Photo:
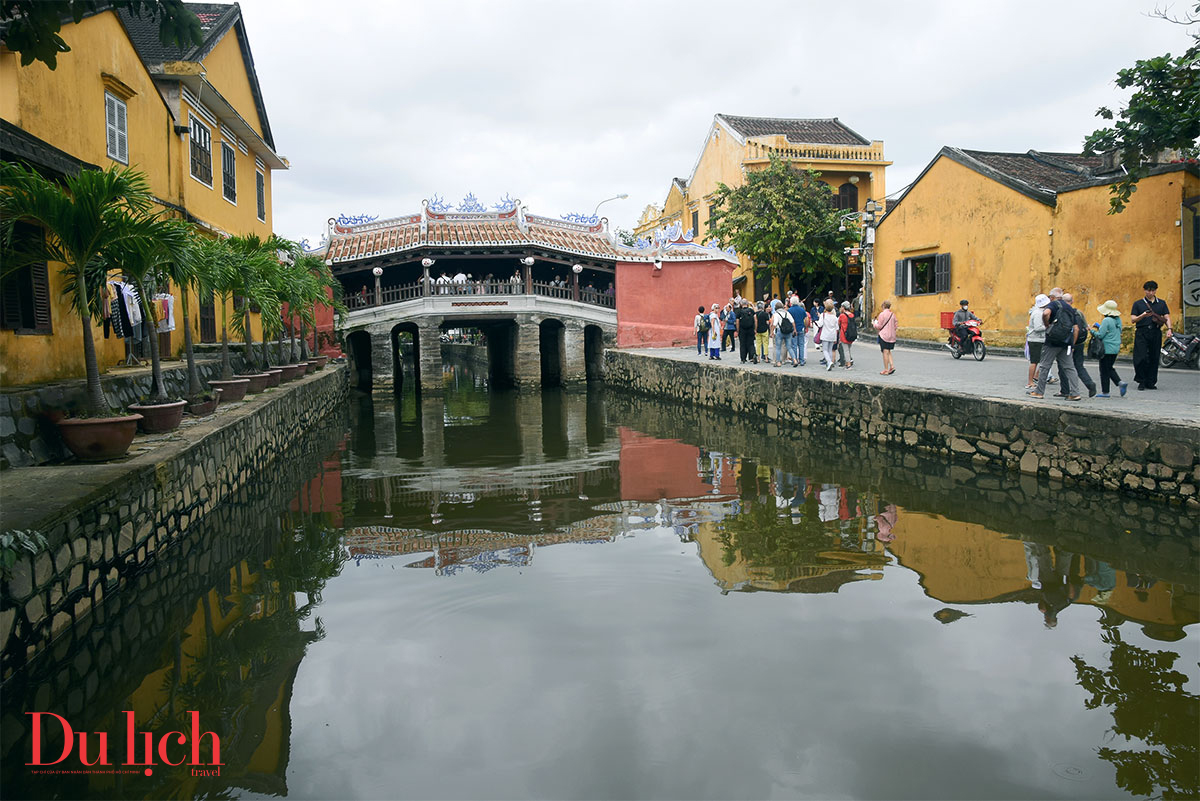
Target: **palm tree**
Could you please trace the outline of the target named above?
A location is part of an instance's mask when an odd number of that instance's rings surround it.
[[[128,239],[145,235],[141,227],[129,223],[131,216],[147,214],[153,204],[146,176],[132,169],[114,167],[107,170],[84,170],[65,179],[62,187],[15,163],[0,162],[0,214],[6,271],[36,261],[51,261],[63,264],[60,271],[66,280],[65,292],[81,321],[86,378],[85,415],[91,417],[111,416],[111,410],[102,392],[91,318],[100,312],[99,304],[105,277],[103,254]],[[46,236],[35,243],[24,243],[20,253],[13,248],[13,226],[21,220],[41,226]]]
[[[243,338],[248,369],[254,370],[265,368],[265,358],[259,359],[254,352],[254,341],[250,317],[251,306],[256,306],[260,311],[260,319],[265,320],[271,315],[278,316],[280,312],[280,302],[272,279],[277,272],[279,260],[276,254],[275,237],[264,240],[254,234],[229,237],[230,247],[234,255],[234,264],[239,277],[237,292],[244,297],[241,316],[235,319],[235,329]]]
[[[234,264],[234,254],[227,240],[220,238],[199,237],[194,246],[194,266],[198,273],[200,285],[212,291],[218,300],[221,311],[221,380],[229,381],[234,378],[229,349],[229,339],[228,310],[232,297],[240,285],[240,272]]]
[[[204,239],[193,228],[181,254],[166,265],[169,280],[179,288],[188,382],[187,398],[192,401],[198,401],[208,397],[200,380],[194,357],[194,349],[189,320],[189,291],[195,290],[199,296],[212,290],[205,282],[207,276],[202,268]]]
[[[136,288],[145,319],[151,323],[149,341],[152,371],[152,386],[147,400],[150,405],[170,403],[172,399],[168,397],[163,379],[157,333],[159,318],[151,298],[154,288],[165,288],[169,283],[169,265],[183,258],[192,226],[181,220],[164,218],[159,214],[134,214],[126,218],[126,223],[140,235],[126,237],[112,244],[104,254],[108,265],[120,269]]]

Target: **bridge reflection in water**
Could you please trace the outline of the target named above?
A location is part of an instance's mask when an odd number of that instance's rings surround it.
[[[546,731],[519,782],[527,795],[613,796],[618,773],[630,795],[703,795],[685,781],[694,772],[724,797],[763,795],[760,774],[799,797],[798,770],[827,795],[882,795],[899,780],[920,797],[983,795],[1016,771],[1028,784],[1004,785],[1012,798],[1060,796],[1065,778],[1075,796],[1197,794],[1195,624],[1199,618],[1195,538],[1162,534],[1168,524],[1194,528],[1196,520],[1177,510],[1135,505],[1114,510],[1105,498],[821,439],[784,436],[766,426],[640,398],[562,392],[500,393],[458,370],[445,397],[358,395],[334,435],[308,437],[274,482],[189,530],[189,540],[136,583],[138,596],[107,601],[93,620],[4,687],[4,795],[36,797],[221,797],[242,792],[276,795],[401,796],[520,794],[498,781],[529,744],[513,733],[528,714],[539,732],[566,714],[570,733]],[[222,736],[222,776],[201,778],[161,767],[150,780],[91,775],[33,777],[25,768],[24,712],[53,711],[118,743],[125,708],[159,736],[178,728],[183,711],[201,709],[203,726]],[[922,716],[896,748],[905,767],[867,764],[853,774],[874,790],[843,784],[847,772],[785,759],[823,746],[852,750],[871,731]],[[636,780],[638,756],[617,750],[600,771],[580,770],[582,756],[605,749],[605,717],[620,713],[650,730],[621,726],[614,738],[656,754],[654,777]],[[985,745],[973,722],[992,731],[1010,710],[1023,720],[1048,714],[1055,725],[1009,732],[1031,743],[1034,755]],[[971,671],[976,652],[1021,652],[988,672],[985,692]],[[463,771],[463,732],[491,732],[485,753],[468,753],[478,772]],[[947,762],[939,733],[979,740]],[[338,738],[351,742],[361,758],[348,776]],[[728,752],[756,768],[742,776],[721,761]],[[620,698],[646,698],[647,714],[624,711]],[[947,694],[968,705],[970,714],[944,709]],[[856,715],[843,715],[850,696],[864,700]],[[553,699],[554,710],[538,715],[541,696]],[[626,670],[627,662],[646,657],[649,667]],[[782,764],[752,762],[763,751]],[[693,760],[689,771],[659,770]]]

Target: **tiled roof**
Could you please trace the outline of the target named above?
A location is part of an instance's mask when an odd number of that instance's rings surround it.
[[[164,44],[160,38],[158,21],[144,14],[138,18],[127,10],[117,11],[141,59],[148,65],[170,61],[194,61],[198,55],[209,51],[216,42],[241,14],[238,4],[199,3],[184,3],[185,7],[197,16],[200,23],[203,39],[201,44],[182,49],[173,43]]]
[[[426,210],[422,213],[354,226],[333,225],[326,258],[336,263],[343,263],[395,253],[433,248],[541,248],[582,257],[612,261],[648,262],[664,256],[656,251],[630,248],[613,242],[602,223],[587,225],[534,215],[526,215],[515,209],[505,212],[465,213],[436,213]],[[696,245],[673,245],[667,251],[669,260],[695,260],[724,258],[724,254]]]
[[[759,118],[718,114],[717,117],[739,134],[745,137],[780,135],[785,135],[788,141],[796,143],[857,145],[870,145],[871,142],[843,124],[836,118],[818,119]]]
[[[1090,158],[1074,154],[1040,154],[1033,150],[1023,153],[988,152],[962,149],[960,152],[1017,182],[1039,191],[1056,192],[1063,187],[1081,183],[1091,177],[1091,169],[1085,164]]]

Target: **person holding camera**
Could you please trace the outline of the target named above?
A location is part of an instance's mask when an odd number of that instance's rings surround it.
[[[1133,359],[1135,373],[1134,377],[1138,390],[1156,390],[1160,352],[1163,340],[1162,326],[1166,326],[1167,331],[1171,332],[1171,323],[1167,304],[1156,296],[1158,285],[1154,280],[1147,280],[1143,286],[1145,296],[1133,304],[1131,321],[1135,324]]]

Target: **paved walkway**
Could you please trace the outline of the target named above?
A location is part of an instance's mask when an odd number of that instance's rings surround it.
[[[837,368],[830,372],[820,363],[820,352],[809,348],[807,364],[800,367],[741,364],[736,352],[723,352],[721,361],[711,361],[705,356],[698,356],[693,348],[634,349],[630,352],[683,361],[696,361],[733,369],[788,373],[827,380],[848,381],[885,386],[902,386],[968,394],[976,396],[1107,412],[1127,416],[1200,425],[1200,371],[1180,368],[1160,369],[1157,391],[1136,391],[1131,363],[1118,361],[1116,371],[1130,384],[1127,396],[1121,399],[1114,388],[1111,399],[1092,398],[1076,403],[1053,397],[1058,385],[1048,385],[1046,399],[1038,400],[1025,395],[1028,362],[1022,357],[989,355],[982,363],[967,357],[955,361],[946,348],[939,351],[922,348],[897,347],[894,353],[896,372],[889,376],[881,376],[882,363],[879,346],[873,340],[856,343],[854,347],[854,365],[851,369]],[[1099,387],[1098,363],[1088,359],[1086,366]]]

